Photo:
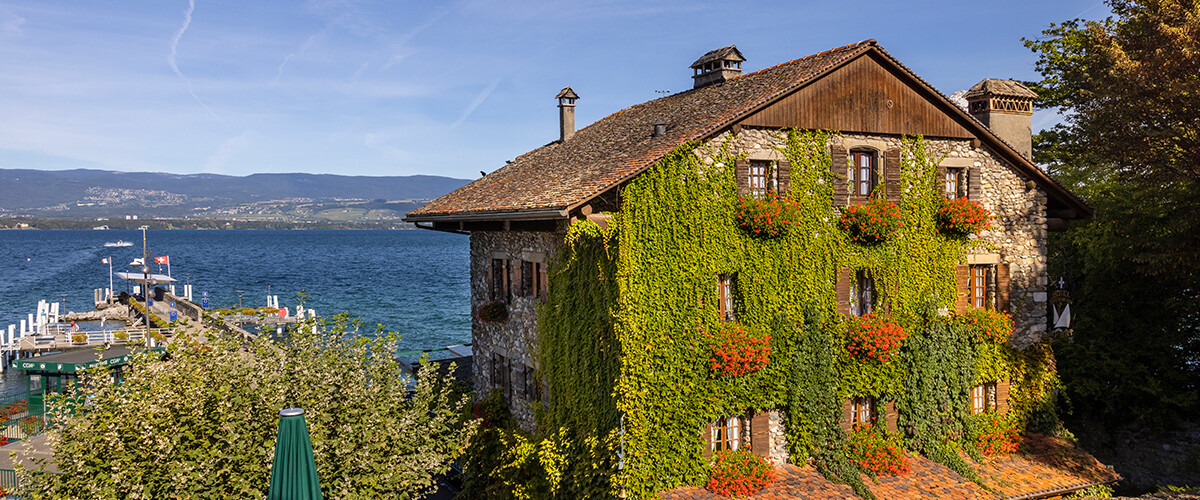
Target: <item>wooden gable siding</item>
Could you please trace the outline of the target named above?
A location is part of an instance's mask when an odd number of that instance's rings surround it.
[[[931,101],[935,96],[924,96],[925,91],[907,83],[895,72],[889,70],[878,62],[875,55],[864,55],[797,91],[741,120],[740,125],[779,128],[823,129],[843,132],[957,138],[974,138],[965,128]]]

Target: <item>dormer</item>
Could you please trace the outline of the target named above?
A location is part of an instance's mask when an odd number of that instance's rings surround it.
[[[741,63],[746,60],[734,44],[710,51],[694,62],[691,67],[694,71],[694,88],[699,88],[716,83],[720,83],[732,78],[741,74]]]

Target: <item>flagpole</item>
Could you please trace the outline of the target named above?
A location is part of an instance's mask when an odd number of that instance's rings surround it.
[[[110,286],[108,292],[108,297],[106,297],[106,302],[110,301],[113,294],[113,280],[112,259],[111,255],[108,259],[108,263],[110,268]]]

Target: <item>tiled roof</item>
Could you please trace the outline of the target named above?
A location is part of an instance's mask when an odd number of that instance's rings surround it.
[[[880,476],[876,482],[863,475],[864,484],[880,499],[990,499],[1001,498],[1012,499],[1041,498],[1062,495],[1093,485],[1115,482],[1120,477],[1089,455],[1058,439],[1041,436],[1028,436],[1023,441],[1024,452],[990,460],[982,465],[966,459],[978,471],[984,482],[997,492],[992,493],[940,464],[919,456],[909,456],[912,471],[901,476]],[[777,480],[751,498],[764,500],[787,499],[816,500],[857,498],[851,487],[830,482],[812,467],[787,464],[777,468]],[[660,494],[664,500],[717,500],[725,498],[698,487],[685,487]]]
[[[511,163],[409,213],[406,219],[417,222],[443,218],[512,218],[523,213],[553,213],[542,218],[566,218],[566,210],[575,208],[636,175],[676,147],[688,141],[705,139],[733,123],[736,119],[780,98],[865,52],[875,50],[920,84],[941,97],[946,97],[881,48],[872,39],[801,58],[714,84],[657,99],[621,110],[578,131],[565,142],[555,141],[518,157]],[[1018,153],[976,119],[954,106],[952,110],[979,130],[983,137],[1001,146],[998,150],[1046,188],[1052,197],[1080,210],[1086,219],[1092,212],[1089,206]],[[666,123],[666,134],[652,135],[654,123]]]
[[[1003,96],[1036,99],[1038,95],[1022,84],[1012,80],[992,79],[988,78],[971,87],[965,96],[968,99],[981,95],[991,94]]]
[[[561,210],[586,201],[638,173],[682,143],[703,138],[731,120],[782,94],[869,49],[875,42],[870,40],[827,51],[733,78],[727,81],[657,99],[621,110],[578,131],[564,143],[554,142],[518,157],[515,161],[408,214],[412,217],[459,214],[498,213],[540,210]],[[655,121],[665,122],[667,133],[656,137],[652,136]]]

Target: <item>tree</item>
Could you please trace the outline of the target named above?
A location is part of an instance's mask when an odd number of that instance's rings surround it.
[[[303,407],[325,498],[411,498],[433,485],[433,475],[446,471],[449,461],[463,450],[474,426],[464,425],[466,396],[450,379],[437,377],[432,369],[414,382],[394,357],[397,335],[352,336],[351,324],[344,315],[318,325],[310,320],[290,328],[286,338],[274,342],[265,334],[243,345],[242,339],[178,338],[169,345],[163,359],[145,354],[132,358],[119,385],[99,369],[92,370],[71,396],[51,402],[51,412],[62,413],[68,404],[75,404],[74,414],[61,419],[49,434],[54,462],[61,474],[40,476],[36,491],[27,492],[26,498],[85,499],[152,498],[264,498],[267,492],[280,409]]]
[[[1028,84],[1040,94],[1040,107],[1060,107],[1067,122],[1035,137],[1035,159],[1096,208],[1096,220],[1050,237],[1051,276],[1067,276],[1077,317],[1073,337],[1056,345],[1060,372],[1079,416],[1140,424],[1166,424],[1195,414],[1200,408],[1197,392],[1200,380],[1200,259],[1195,258],[1200,244],[1200,54],[1200,6],[1193,0],[1109,0],[1114,16],[1102,21],[1071,20],[1044,30],[1042,38],[1024,42],[1039,55],[1037,66],[1044,80]]]

